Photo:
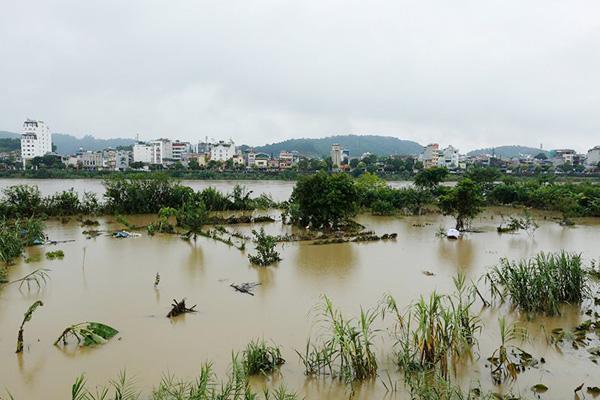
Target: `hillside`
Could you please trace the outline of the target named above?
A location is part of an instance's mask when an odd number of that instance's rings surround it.
[[[97,139],[90,135],[85,135],[84,137],[80,138],[67,134],[53,133],[52,138],[53,144],[57,145],[57,153],[62,154],[71,154],[77,152],[81,147],[85,150],[101,150],[107,148],[115,148],[119,146],[127,146],[135,144],[135,140],[133,139],[116,138],[112,139]]]
[[[52,136],[52,142],[57,147],[56,152],[60,154],[71,154],[77,152],[81,147],[85,150],[101,150],[109,147],[114,148],[121,146],[128,146],[135,143],[135,139],[114,138],[116,139],[97,139],[90,135],[79,138],[69,134],[53,133]],[[6,131],[0,131],[0,139],[7,139],[20,138],[20,134]]]
[[[507,146],[500,146],[492,148],[484,148],[471,151],[466,155],[473,156],[485,154],[494,154],[498,157],[507,158],[517,157],[520,155],[530,155],[534,156],[542,152],[547,154],[548,151],[537,148],[530,147],[524,146],[511,145]]]
[[[379,155],[415,155],[421,153],[423,147],[419,144],[413,141],[399,139],[394,137],[371,135],[360,136],[356,135],[341,135],[315,139],[301,138],[303,139],[291,139],[276,143],[255,147],[256,152],[263,152],[269,154],[279,154],[281,150],[292,151],[298,151],[300,154],[308,156],[323,156],[328,155],[332,144],[336,143],[349,150],[351,156],[359,156],[364,153],[368,152]]]

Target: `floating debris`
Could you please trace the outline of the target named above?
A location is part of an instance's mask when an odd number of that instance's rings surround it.
[[[139,233],[130,232],[126,231],[122,230],[124,231],[118,231],[112,234],[113,237],[118,238],[141,237],[141,234]]]
[[[171,311],[167,314],[167,318],[170,318],[178,316],[182,314],[187,313],[196,312],[195,307],[197,306],[195,305],[190,308],[186,308],[185,298],[178,302],[176,299],[173,299],[172,307]]]
[[[252,282],[248,282],[240,284],[235,284],[233,283],[229,285],[236,290],[236,291],[254,296],[254,295],[253,291],[255,287],[260,285],[260,283]]]
[[[155,278],[154,287],[156,288],[160,282],[160,275],[157,271]]]
[[[430,271],[425,270],[421,272],[423,273],[423,274],[427,276],[435,276],[435,274],[434,273]]]

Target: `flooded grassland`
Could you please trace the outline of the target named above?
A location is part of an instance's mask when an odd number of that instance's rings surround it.
[[[28,248],[25,255],[36,261],[20,259],[9,269],[9,280],[17,279],[38,268],[49,268],[49,282],[39,290],[9,285],[0,288],[0,387],[9,390],[16,399],[70,399],[71,384],[83,372],[92,386],[105,383],[123,370],[135,378],[136,385],[148,393],[166,373],[193,380],[204,361],[212,360],[218,373],[226,372],[233,351],[241,351],[251,339],[263,338],[281,345],[286,362],[272,378],[252,380],[257,387],[285,381],[289,389],[308,399],[334,399],[350,397],[350,387],[327,378],[307,378],[295,350],[302,352],[315,325],[314,307],[325,293],[347,317],[357,317],[361,309],[377,306],[385,294],[391,294],[402,308],[433,291],[451,294],[456,273],[462,273],[475,282],[502,258],[519,259],[543,252],[567,251],[581,253],[586,263],[599,257],[600,221],[581,219],[575,227],[565,227],[538,215],[539,228],[533,233],[498,234],[499,214],[510,210],[491,209],[473,222],[479,233],[470,233],[455,242],[435,236],[440,227],[452,226],[452,220],[436,214],[417,217],[378,217],[361,214],[356,220],[377,233],[398,232],[395,241],[314,245],[307,242],[290,242],[277,245],[282,261],[271,267],[256,267],[249,264],[247,254],[254,250],[249,241],[246,251],[200,236],[196,242],[182,240],[178,235],[158,235],[118,239],[105,235],[87,238],[79,221],[47,220],[45,231],[49,238],[63,243]],[[546,340],[547,333],[558,327],[570,329],[586,319],[579,307],[566,307],[560,317],[539,317],[529,320],[505,305],[485,308],[475,303],[484,327],[472,360],[459,367],[455,379],[466,385],[479,380],[484,388],[496,391],[511,389],[533,398],[530,387],[541,382],[550,389],[541,398],[569,398],[578,385],[600,386],[600,369],[586,349],[575,350],[570,345],[557,348]],[[493,385],[486,360],[499,344],[498,317],[521,321],[529,329],[531,339],[522,346],[545,363],[520,374],[518,379],[504,387]],[[374,340],[379,366],[378,378],[354,387],[355,399],[407,398],[402,388],[390,394],[381,380],[403,381],[394,365],[390,321],[378,319],[375,324],[380,330]],[[106,345],[88,348],[52,346],[65,327],[81,321],[101,321],[120,330]],[[24,312],[36,299],[44,302],[26,326],[24,353],[15,355],[15,340]],[[248,236],[255,227],[263,225],[268,233],[280,235],[292,232],[278,217],[276,223],[232,225],[226,228]],[[199,311],[171,319],[166,318],[172,300],[184,298]],[[230,283],[259,282],[252,296],[234,291]],[[99,231],[122,227],[111,217],[101,217]],[[64,259],[47,260],[43,254],[59,249],[64,251]],[[155,216],[129,216],[130,223],[144,225]],[[153,286],[157,272],[161,276],[159,285]]]

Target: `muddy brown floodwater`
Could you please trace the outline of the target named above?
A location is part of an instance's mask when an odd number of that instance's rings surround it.
[[[303,350],[314,324],[309,312],[325,293],[349,317],[359,314],[360,307],[375,306],[384,293],[392,294],[403,307],[434,290],[447,293],[452,292],[452,277],[462,271],[475,280],[503,256],[513,259],[531,256],[540,251],[564,250],[582,253],[586,260],[600,256],[599,244],[600,225],[597,220],[582,221],[574,227],[563,227],[550,220],[539,219],[540,227],[532,237],[526,233],[497,235],[495,229],[499,222],[498,213],[511,210],[491,210],[473,223],[482,233],[473,233],[458,241],[439,239],[434,233],[442,226],[451,226],[451,220],[438,215],[415,217],[386,217],[358,216],[358,221],[379,233],[398,232],[396,241],[352,244],[312,245],[305,243],[288,243],[278,246],[283,260],[278,265],[264,268],[250,266],[246,253],[209,239],[199,238],[196,244],[168,235],[122,239],[105,236],[88,239],[81,233],[84,229],[76,222],[47,221],[47,234],[53,240],[75,240],[68,243],[28,248],[27,255],[41,255],[41,261],[29,263],[20,260],[10,269],[9,279],[16,279],[40,267],[50,268],[50,282],[41,290],[19,290],[15,284],[0,288],[0,389],[7,389],[18,399],[70,399],[70,387],[77,376],[85,372],[89,385],[104,384],[124,369],[146,393],[166,374],[190,379],[198,375],[202,362],[212,360],[218,373],[226,371],[233,350],[241,350],[253,338],[261,337],[281,344],[286,362],[273,382],[285,381],[288,388],[309,399],[348,399],[348,387],[325,379],[306,379],[294,349]],[[513,390],[531,396],[529,389],[533,384],[545,383],[550,389],[545,398],[573,398],[573,388],[584,382],[588,385],[600,385],[600,367],[579,351],[558,351],[548,345],[542,335],[535,335],[527,347],[536,357],[544,357],[546,362],[542,367],[524,372],[512,385]],[[94,348],[63,350],[51,345],[66,326],[83,321],[100,321],[117,328],[120,334],[105,345]],[[494,389],[484,362],[499,342],[497,319],[507,308],[482,310],[481,317],[485,327],[472,365],[460,371],[459,378],[465,383],[480,380],[484,388]],[[383,330],[375,341],[381,366],[379,376],[400,379],[391,361],[391,339]],[[548,330],[557,327],[572,327],[582,320],[579,310],[573,308],[560,318],[537,318],[528,324],[532,331],[539,332],[542,324]],[[407,398],[404,392],[388,394],[379,378],[356,388],[356,399]],[[25,352],[18,356],[14,353],[17,330],[27,307],[38,298],[45,302],[25,328]],[[184,297],[190,305],[197,304],[198,312],[171,320],[165,318],[172,300]],[[235,292],[229,283],[260,281],[253,297]],[[65,251],[64,260],[45,260],[43,253],[58,249]],[[287,233],[290,227],[277,223],[263,225],[270,233]],[[116,229],[113,217],[102,217],[100,229]],[[248,234],[256,226],[240,225],[229,228]],[[148,216],[129,217],[134,224],[148,222]],[[157,290],[153,285],[156,272],[162,276]],[[255,379],[254,385],[272,384]],[[423,274],[424,270],[434,272],[433,277]]]

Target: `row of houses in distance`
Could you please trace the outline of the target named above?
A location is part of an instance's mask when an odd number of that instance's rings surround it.
[[[63,163],[69,167],[98,170],[150,169],[157,166],[170,167],[179,163],[187,167],[193,165],[199,168],[208,167],[241,168],[265,170],[283,170],[290,169],[300,161],[301,155],[297,152],[282,151],[277,155],[255,152],[253,148],[242,146],[237,147],[233,140],[209,142],[207,139],[196,144],[183,141],[160,138],[146,142],[137,142],[130,148],[106,149],[99,151],[85,151],[81,149],[75,154],[67,156],[60,156]],[[559,170],[561,166],[572,166],[578,169],[600,170],[600,145],[588,150],[587,154],[579,154],[573,149],[558,149],[548,152],[542,150],[536,155],[527,154],[509,158],[498,157],[495,153],[470,156],[460,153],[458,149],[451,145],[442,148],[438,143],[426,145],[416,160],[422,163],[423,168],[445,167],[452,171],[464,170],[469,165],[491,165],[503,168],[508,172],[517,168],[546,167],[553,167]],[[22,126],[20,157],[24,166],[32,159],[52,153],[52,135],[49,128],[43,121],[27,119]],[[334,170],[350,170],[350,151],[337,143],[332,145],[330,150],[331,166]],[[353,157],[361,160],[373,155],[366,153],[359,157]]]
[[[469,165],[490,165],[504,168],[509,172],[513,169],[521,167],[550,167],[557,168],[563,166],[579,167],[579,169],[586,169],[591,170],[600,168],[600,146],[596,146],[588,150],[587,154],[578,154],[574,149],[557,149],[546,152],[541,149],[538,155],[524,154],[513,157],[501,157],[493,153],[489,154],[481,154],[469,156],[459,153],[458,149],[450,145],[442,149],[436,142],[425,146],[423,152],[419,155],[418,159],[426,169],[434,167],[445,167],[452,171],[465,169]]]

